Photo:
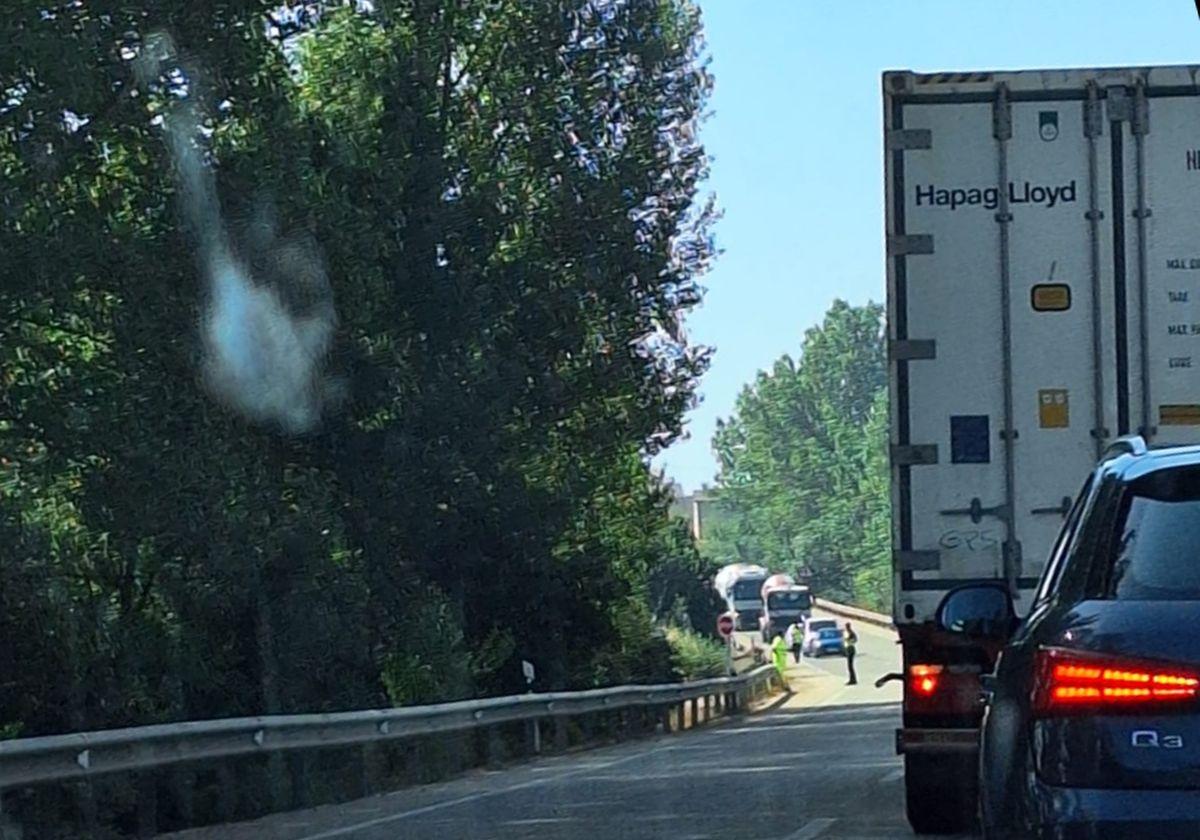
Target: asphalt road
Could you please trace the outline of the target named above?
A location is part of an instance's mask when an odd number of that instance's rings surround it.
[[[568,840],[616,837],[626,840],[690,840],[740,838],[759,840],[891,840],[911,836],[903,817],[902,765],[891,749],[897,706],[886,704],[778,710],[737,719],[709,728],[574,755],[555,757],[496,772],[477,772],[451,782],[397,792],[341,805],[276,816],[246,824],[185,833],[188,840],[330,840],[337,837],[353,840],[456,840],[460,838],[560,838]]]
[[[794,693],[787,704],[788,708],[811,708],[844,704],[892,702],[899,703],[903,695],[900,682],[891,682],[876,690],[873,682],[884,674],[901,671],[902,665],[901,651],[894,631],[858,622],[851,622],[859,638],[855,663],[858,676],[857,686],[847,686],[847,669],[845,660],[842,656],[804,657],[799,664],[791,664],[787,676]],[[737,633],[737,643],[744,647],[762,643],[758,634]],[[837,619],[840,626],[846,619],[816,611],[815,617]]]
[[[804,662],[788,671],[794,693],[777,697],[757,713],[700,729],[571,755],[551,757],[497,771],[476,771],[450,782],[414,788],[334,806],[268,817],[254,822],[174,835],[179,840],[396,840],[455,840],[467,838],[592,840],[599,837],[627,840],[686,840],[745,838],[756,840],[891,840],[912,836],[903,817],[902,763],[893,753],[893,732],[899,716],[897,683],[874,690],[872,680],[899,665],[893,634],[879,628],[860,629],[860,685],[845,687],[845,662],[835,657]]]

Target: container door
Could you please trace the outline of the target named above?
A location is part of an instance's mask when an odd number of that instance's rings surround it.
[[[896,615],[899,621],[928,621],[945,591],[967,580],[1008,580],[1021,596],[1018,606],[1023,613],[1072,496],[1094,462],[1114,400],[1096,398],[1109,390],[1103,358],[1113,358],[1111,240],[1097,214],[1110,200],[1111,167],[1103,134],[1095,135],[1099,97],[1068,90],[1059,99],[1043,96],[1006,104],[1000,95],[985,101],[915,101],[893,108],[888,129],[908,131],[909,146],[890,159],[892,215],[889,233],[892,335],[893,461],[896,471]],[[914,129],[928,131],[928,148],[913,148]]]
[[[1010,107],[1012,135],[1007,147],[1010,182],[1010,239],[1009,243],[1013,424],[1016,436],[1012,447],[1015,556],[1011,573],[1017,580],[1018,611],[1023,613],[1074,498],[1110,435],[1116,400],[1112,397],[1116,354],[1113,332],[1112,232],[1101,217],[1109,215],[1112,187],[1110,147],[1098,89],[1090,99],[1013,102]]]
[[[1127,411],[1129,431],[1142,433],[1151,444],[1200,443],[1200,98],[1193,94],[1157,96],[1153,89],[1122,88],[1109,90],[1109,111],[1114,131],[1119,129],[1125,211],[1125,239],[1128,381]]]

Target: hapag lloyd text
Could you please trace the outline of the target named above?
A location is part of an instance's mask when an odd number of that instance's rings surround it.
[[[948,207],[952,211],[964,206],[981,206],[990,211],[999,207],[1000,192],[998,187],[976,188],[939,188],[933,184],[915,186],[916,206]],[[1024,204],[1044,205],[1051,208],[1061,203],[1072,203],[1076,201],[1076,180],[1059,186],[1037,185],[1027,182],[1008,182],[1008,202],[1013,205]]]

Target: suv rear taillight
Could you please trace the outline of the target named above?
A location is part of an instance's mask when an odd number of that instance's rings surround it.
[[[1165,711],[1175,707],[1192,707],[1200,694],[1200,671],[1189,667],[1073,651],[1059,648],[1044,648],[1037,653],[1036,681],[1033,692],[1033,710],[1038,715],[1064,715],[1129,710]]]

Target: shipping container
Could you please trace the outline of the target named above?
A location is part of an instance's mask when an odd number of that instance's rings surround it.
[[[960,770],[942,762],[940,775],[929,769],[946,753],[962,755],[966,766],[978,721],[978,673],[990,668],[991,651],[965,649],[938,634],[931,622],[944,593],[963,583],[1004,579],[1024,613],[1069,506],[1106,444],[1121,435],[1140,434],[1153,445],[1200,440],[1200,67],[938,73],[887,72],[883,75],[884,136],[893,516],[894,616],[905,651],[905,724],[896,741],[912,776],[916,764],[931,777],[909,779],[910,802]],[[936,692],[913,691],[913,668],[940,675]]]

